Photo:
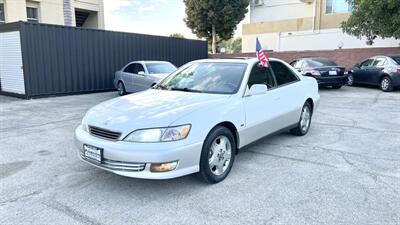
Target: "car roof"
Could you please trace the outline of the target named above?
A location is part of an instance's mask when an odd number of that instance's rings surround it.
[[[143,60],[139,61],[133,61],[129,63],[143,63],[141,64],[145,63],[143,64],[148,63],[171,63],[167,61],[163,61],[151,60],[152,61],[148,60]]]
[[[240,63],[253,64],[259,61],[258,59],[254,57],[255,58],[237,57],[239,58],[235,58],[217,59],[206,59],[196,60],[192,62],[217,62],[234,63]],[[270,61],[279,61],[283,62],[282,60],[275,58],[269,58]]]

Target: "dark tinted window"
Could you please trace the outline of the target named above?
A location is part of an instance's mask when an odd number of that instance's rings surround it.
[[[137,74],[140,72],[145,72],[144,68],[142,64],[137,63],[134,70],[134,73]]]
[[[362,67],[370,66],[374,60],[373,59],[370,59],[366,60],[359,65]]]
[[[275,61],[271,61],[270,64],[275,75],[277,82],[277,84],[278,86],[286,84],[291,82],[298,81],[298,77],[296,76],[292,70],[291,70],[286,66],[283,63]]]
[[[4,3],[0,3],[0,24],[4,23],[5,21],[4,5]]]
[[[124,69],[124,72],[129,73],[134,73],[135,69],[135,65],[137,64],[134,63],[129,65]]]
[[[171,75],[162,81],[159,86],[166,89],[175,90],[190,91],[223,94],[232,94],[237,92],[242,81],[244,73],[248,64],[240,63],[207,62],[199,62],[191,65],[178,72]]]
[[[392,56],[391,58],[398,64],[400,65],[400,56]]]
[[[36,8],[31,7],[27,7],[26,9],[27,11],[27,20],[30,22],[37,22],[35,23],[39,22],[38,17],[38,9]]]
[[[251,88],[252,85],[257,84],[263,84],[267,85],[268,88],[276,87],[274,79],[271,73],[270,68],[260,66],[258,63],[252,68],[252,70],[249,77],[248,83],[248,87]]]
[[[329,59],[325,58],[311,58],[306,60],[309,67],[316,67],[333,66],[337,66],[337,64],[333,61]]]

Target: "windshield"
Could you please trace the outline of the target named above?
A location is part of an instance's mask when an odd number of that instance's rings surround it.
[[[248,65],[244,63],[232,63],[210,62],[202,62],[200,63],[195,63],[175,74],[171,75],[161,82],[158,86],[163,89],[210,93],[225,94],[233,94],[237,92],[239,88],[245,71]]]
[[[175,71],[176,71],[177,68],[173,65],[169,63],[146,63],[146,64],[149,74],[169,74]]]
[[[333,66],[337,66],[337,64],[333,61],[329,59],[325,58],[312,58],[307,60],[307,65],[308,63],[309,67],[316,67]]]
[[[400,65],[400,56],[392,56],[391,58],[398,64]]]

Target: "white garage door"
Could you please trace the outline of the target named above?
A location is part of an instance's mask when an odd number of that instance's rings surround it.
[[[0,33],[0,74],[1,90],[5,92],[20,94],[25,94],[25,89],[23,69],[21,47],[20,38],[20,34],[18,30],[14,32],[8,32]]]

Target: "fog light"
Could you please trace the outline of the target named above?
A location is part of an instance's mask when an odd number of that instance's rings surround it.
[[[165,172],[173,170],[177,167],[178,161],[173,161],[175,162],[163,163],[152,163],[150,169],[151,172]]]

